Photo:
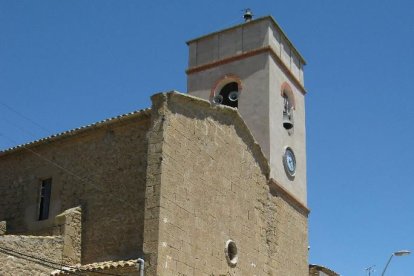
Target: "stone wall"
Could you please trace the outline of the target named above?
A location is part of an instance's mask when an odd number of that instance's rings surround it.
[[[273,275],[284,275],[289,276],[308,275],[308,232],[307,217],[308,211],[302,207],[296,205],[277,191],[271,189],[266,208],[267,235],[267,239],[269,258],[269,264]],[[269,185],[275,185],[273,182]]]
[[[63,241],[62,236],[45,236],[41,237],[29,236],[23,236],[7,235],[5,236],[0,236],[0,275],[8,276],[23,275],[48,275],[53,269],[58,267],[62,263]]]
[[[0,232],[0,275],[32,275],[36,274],[49,275],[54,268],[79,264],[81,259],[81,208],[77,207],[68,210],[57,216],[53,228],[56,236],[40,236],[8,235],[4,232]]]
[[[270,275],[303,276],[308,274],[307,259],[307,213],[277,190],[271,189],[268,162],[246,125],[236,110],[223,106],[212,106],[209,102],[179,93],[153,95],[152,114],[144,113],[70,135],[30,146],[30,151],[22,149],[0,155],[0,204],[0,221],[7,221],[7,233],[22,234],[60,235],[55,237],[32,237],[30,241],[26,236],[4,236],[8,243],[27,252],[36,254],[40,251],[49,258],[72,264],[79,262],[85,264],[110,260],[115,261],[141,257],[145,253],[146,275]],[[40,182],[46,178],[52,178],[52,195],[49,219],[42,221],[36,220]],[[236,243],[238,260],[236,265],[229,264],[225,252],[226,243],[231,239]],[[82,219],[78,208],[71,209],[54,219],[61,211],[82,205]],[[10,264],[11,257],[3,254],[0,261]],[[26,263],[16,269],[25,269]],[[35,264],[33,269],[42,269]]]
[[[269,167],[266,159],[236,110],[221,106],[213,107],[206,101],[175,93],[153,95],[153,125],[149,137],[147,181],[147,192],[144,247],[149,262],[148,275],[268,275],[303,276],[308,274],[307,259],[307,238],[306,215],[299,212],[279,195],[270,192],[268,182]],[[236,266],[229,265],[225,255],[225,244],[230,239],[236,242],[238,250],[238,262]]]
[[[72,131],[54,138],[0,154],[0,220],[7,221],[7,233],[12,234],[24,234],[49,235],[53,234],[54,217],[67,209],[77,206],[82,206],[83,213],[82,222],[82,263],[142,257],[142,251],[147,153],[147,143],[146,136],[150,123],[149,112],[141,112],[104,123],[78,130]],[[52,178],[52,190],[49,219],[38,221],[39,191],[41,179]]]
[[[64,244],[63,247],[62,257],[62,261],[64,265],[75,265],[81,263],[82,242],[81,241],[82,226],[81,221],[82,221],[81,210],[80,206],[67,210],[55,218],[55,226],[57,234],[62,235]]]
[[[7,229],[7,222],[5,221],[0,221],[0,235],[4,235],[6,233]]]

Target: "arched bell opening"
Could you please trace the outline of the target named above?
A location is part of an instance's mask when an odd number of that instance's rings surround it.
[[[283,99],[283,105],[282,122],[283,126],[286,130],[290,131],[293,129],[294,125],[294,120],[293,116],[294,114],[295,104],[294,100],[293,93],[290,87],[286,82],[282,86],[282,91],[281,95]]]
[[[283,99],[283,127],[288,130],[292,129],[294,125],[293,122],[293,108],[288,96],[285,93],[282,95]]]
[[[211,99],[213,103],[229,106],[234,108],[238,108],[238,103],[240,95],[241,89],[241,84],[238,78],[234,77],[225,76],[224,79],[220,80],[215,86],[212,90],[212,97]]]
[[[238,106],[238,101],[239,97],[238,84],[235,82],[230,82],[223,87],[218,94],[220,102],[220,104],[226,105],[235,108],[239,107]]]

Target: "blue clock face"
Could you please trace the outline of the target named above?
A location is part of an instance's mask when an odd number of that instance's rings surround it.
[[[295,156],[291,148],[287,148],[284,155],[284,164],[287,172],[290,176],[294,176],[296,169],[296,161]]]

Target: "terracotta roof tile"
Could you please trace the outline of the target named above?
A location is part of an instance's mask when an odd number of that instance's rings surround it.
[[[309,264],[309,275],[313,276],[314,275],[319,275],[319,271],[323,272],[328,275],[331,276],[339,276],[341,275],[332,270],[326,267],[320,265],[314,264]]]
[[[9,148],[4,150],[0,150],[0,156],[17,150],[22,149],[54,140],[77,134],[78,133],[90,129],[115,122],[121,120],[127,119],[134,116],[142,115],[150,113],[151,108],[144,109],[138,110],[132,112],[105,119],[94,123],[79,127],[69,130],[48,136],[43,138]]]
[[[103,270],[110,269],[125,267],[133,267],[137,265],[138,261],[137,259],[132,259],[132,260],[110,261],[93,263],[84,265],[76,265],[69,267],[65,267],[65,266],[60,269],[55,270],[51,272],[51,276],[64,275],[71,274],[74,272],[88,272],[99,271]]]

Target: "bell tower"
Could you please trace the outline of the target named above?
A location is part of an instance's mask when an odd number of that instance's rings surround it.
[[[226,105],[237,109],[261,147],[270,164],[270,176],[276,184],[287,192],[303,205],[307,207],[306,182],[306,142],[305,119],[305,93],[303,71],[305,60],[296,49],[276,22],[271,16],[267,16],[253,20],[249,19],[244,23],[188,41],[189,51],[189,63],[187,71],[188,94],[209,100],[214,104]]]

